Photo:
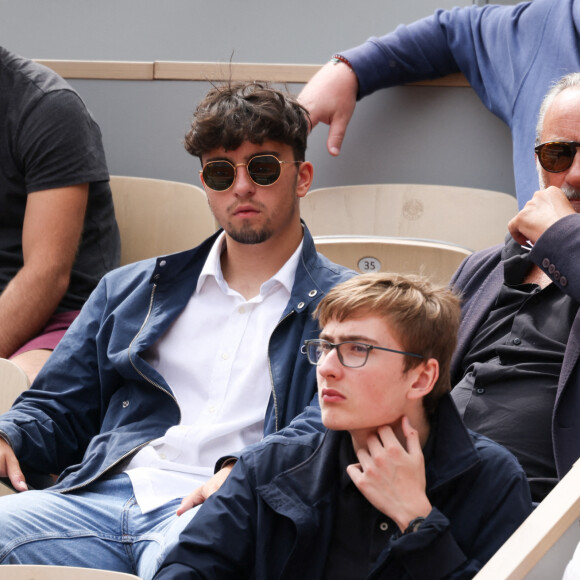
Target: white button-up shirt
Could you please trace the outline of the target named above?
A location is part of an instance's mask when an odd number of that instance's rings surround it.
[[[152,442],[137,453],[127,466],[126,472],[131,479],[137,501],[144,513],[176,498],[185,496],[212,476],[216,460],[262,439],[264,417],[271,391],[271,382],[268,355],[269,340],[289,300],[302,247],[302,243],[278,273],[261,285],[259,294],[248,300],[227,286],[221,270],[220,257],[225,239],[222,233],[212,248],[199,278],[196,290],[183,311],[163,336],[146,354],[147,361],[164,377],[177,399],[182,415],[180,424],[169,429],[164,436]]]

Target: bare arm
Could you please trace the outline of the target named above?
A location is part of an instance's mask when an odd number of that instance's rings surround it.
[[[320,122],[330,125],[327,143],[327,149],[331,155],[339,155],[342,143],[344,139],[347,127],[355,108],[358,88],[358,81],[354,72],[345,63],[336,63],[330,62],[323,66],[305,86],[298,97],[299,102],[309,111],[313,127]]]
[[[28,195],[22,235],[23,259],[24,265],[0,296],[0,357],[7,357],[40,331],[53,313],[67,290],[71,272],[83,227],[84,217],[88,199],[88,183],[56,189],[36,192]]]

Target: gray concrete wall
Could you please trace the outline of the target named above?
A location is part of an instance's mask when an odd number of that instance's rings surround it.
[[[99,0],[0,0],[0,43],[19,54],[36,59],[111,60],[168,60],[316,64],[323,64],[333,52],[364,42],[368,36],[384,34],[400,24],[431,14],[435,9],[470,4],[470,0],[363,0],[357,3],[323,0],[276,2],[261,0]],[[386,182],[410,182],[473,186],[514,193],[510,134],[506,126],[486,110],[470,88],[400,87],[377,93],[359,103],[340,158],[330,158],[325,147],[327,128],[320,125],[311,135],[308,156],[315,164],[315,187],[343,184]],[[110,173],[198,182],[199,163],[186,154],[181,143],[194,107],[210,86],[205,82],[74,80],[69,82],[80,92],[102,128]],[[297,93],[301,87],[293,84],[288,88]]]

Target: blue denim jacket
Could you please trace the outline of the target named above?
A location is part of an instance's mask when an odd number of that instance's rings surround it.
[[[199,276],[217,233],[196,248],[179,253],[131,264],[110,273],[103,278],[35,381],[34,386],[19,397],[11,410],[0,417],[0,434],[10,442],[21,464],[42,472],[61,474],[53,490],[67,491],[84,486],[120,464],[149,442],[164,435],[168,428],[180,422],[180,411],[175,398],[165,379],[140,356],[160,338],[185,307],[196,287]],[[312,312],[324,294],[335,284],[352,276],[352,271],[334,264],[316,252],[312,237],[305,226],[303,249],[290,299],[269,343],[269,363],[272,391],[265,417],[264,435],[268,435],[288,426],[297,416],[302,415],[286,430],[289,436],[322,428],[317,404],[315,372],[300,349],[304,340],[318,336],[317,322],[312,319]]]

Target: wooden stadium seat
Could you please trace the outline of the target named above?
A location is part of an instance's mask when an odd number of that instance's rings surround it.
[[[19,565],[2,565],[0,576],[3,580],[122,580],[137,579],[137,576],[130,574],[105,570],[86,568],[59,566]]]
[[[342,186],[314,189],[301,200],[301,214],[313,236],[342,235],[361,235],[392,236],[437,240],[460,245],[472,250],[478,250],[503,242],[507,231],[507,223],[518,211],[516,197],[500,192],[464,187],[410,184],[377,184],[373,185]]]
[[[189,249],[197,245],[216,231],[217,227],[202,188],[190,184],[164,180],[122,176],[112,176],[110,181],[116,215],[121,237],[121,265],[148,258]]]
[[[557,485],[487,563],[474,578],[478,580],[560,580],[580,540],[580,459]]]
[[[471,254],[470,250],[454,245],[435,241],[371,236],[316,236],[314,240],[317,250],[332,261],[363,273],[385,271],[397,272],[404,274],[419,274],[427,276],[435,283],[446,285],[463,259]]]
[[[27,389],[30,385],[29,380],[25,372],[15,363],[7,359],[0,358],[0,413],[3,413],[10,409],[13,403],[20,393]]]

